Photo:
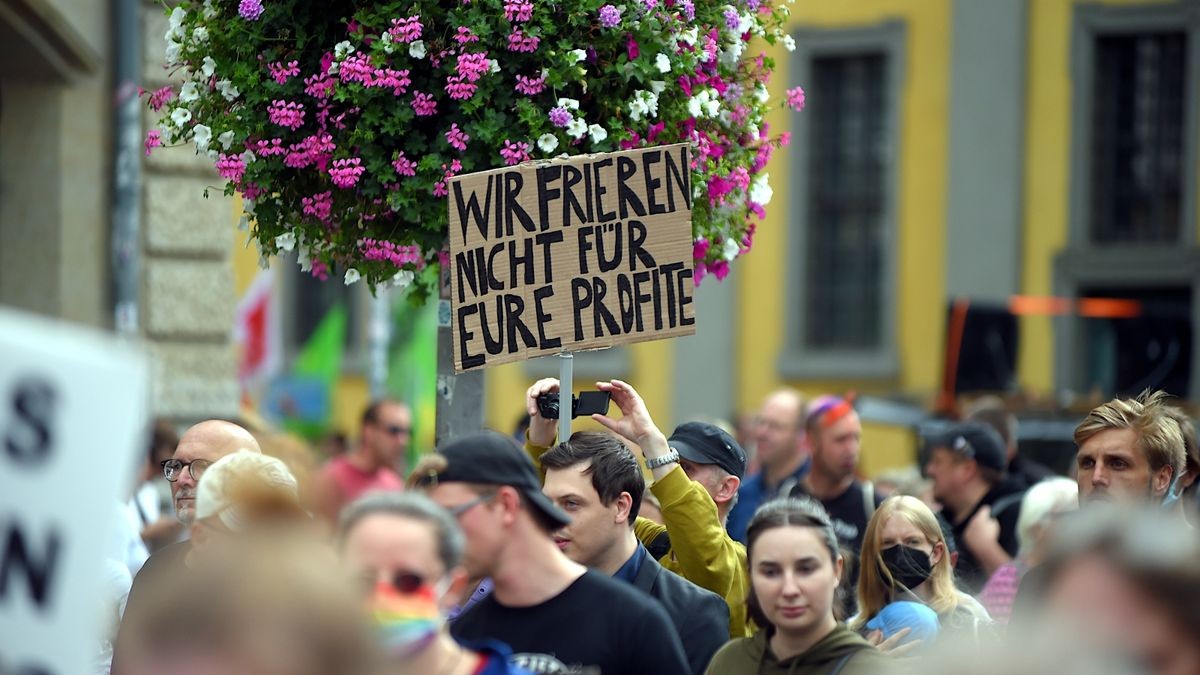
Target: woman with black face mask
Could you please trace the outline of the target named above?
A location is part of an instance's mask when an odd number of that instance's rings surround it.
[[[859,614],[851,619],[848,626],[859,631],[876,644],[883,642],[884,636],[867,628],[867,624],[889,604],[899,601],[913,601],[925,604],[937,614],[942,633],[965,631],[975,635],[992,622],[983,606],[970,596],[955,587],[953,568],[944,537],[933,512],[923,501],[909,496],[896,496],[888,499],[876,510],[866,528],[861,556],[861,569],[857,590]]]

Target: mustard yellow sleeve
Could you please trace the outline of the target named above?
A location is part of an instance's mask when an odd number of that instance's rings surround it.
[[[665,526],[671,541],[673,559],[664,565],[689,580],[724,597],[731,608],[731,635],[743,635],[739,628],[746,624],[744,605],[748,583],[744,547],[730,537],[721,523],[715,503],[700,484],[689,479],[683,470],[677,466],[650,488],[659,501]]]
[[[526,452],[532,460],[541,480],[544,482],[545,478],[545,472],[541,464],[540,457],[549,450],[549,447],[544,447],[533,444],[528,437],[527,432],[524,447]]]

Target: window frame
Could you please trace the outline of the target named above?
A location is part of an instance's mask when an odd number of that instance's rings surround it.
[[[790,261],[785,272],[785,346],[778,362],[779,375],[787,379],[883,379],[895,377],[899,371],[896,340],[896,311],[899,159],[902,149],[901,132],[904,78],[906,59],[906,30],[903,21],[887,21],[876,25],[841,29],[801,27],[791,32],[797,46],[791,57],[791,82],[803,85],[812,81],[813,63],[817,58],[879,53],[886,58],[885,98],[889,107],[884,116],[891,142],[882,190],[884,203],[883,214],[882,269],[880,274],[881,328],[880,345],[868,349],[818,348],[806,344],[807,261],[805,256],[809,239],[811,187],[809,166],[811,123],[810,116],[802,113],[793,117],[792,142],[787,156],[790,166],[787,247]]]

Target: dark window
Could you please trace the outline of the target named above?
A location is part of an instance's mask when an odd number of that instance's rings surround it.
[[[288,343],[297,351],[303,348],[331,309],[339,304],[345,309],[347,318],[344,344],[347,349],[353,349],[359,338],[359,314],[353,294],[354,287],[345,285],[342,280],[343,271],[339,269],[331,272],[327,281],[322,281],[302,271],[293,262],[290,272],[293,276],[291,284],[292,318]]]
[[[1122,288],[1091,287],[1082,290],[1080,296],[1134,300],[1140,304],[1140,314],[1131,318],[1082,318],[1085,353],[1083,392],[1097,390],[1108,396],[1134,396],[1146,389],[1162,389],[1175,396],[1189,397],[1192,354],[1192,293],[1190,287]]]
[[[1185,34],[1178,31],[1146,34],[1101,36],[1096,39],[1094,88],[1092,93],[1091,240],[1097,244],[1173,242],[1180,240],[1183,179],[1184,97],[1187,43]]]
[[[882,54],[814,58],[808,112],[811,117],[810,189],[805,270],[805,346],[809,348],[875,349],[882,346],[882,284],[885,229],[885,180],[890,148],[886,72],[887,57]]]

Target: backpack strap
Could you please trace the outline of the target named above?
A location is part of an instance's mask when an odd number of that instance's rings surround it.
[[[875,491],[872,481],[862,481],[862,488],[864,511],[866,517],[865,520],[868,524],[876,509],[875,498]]]

